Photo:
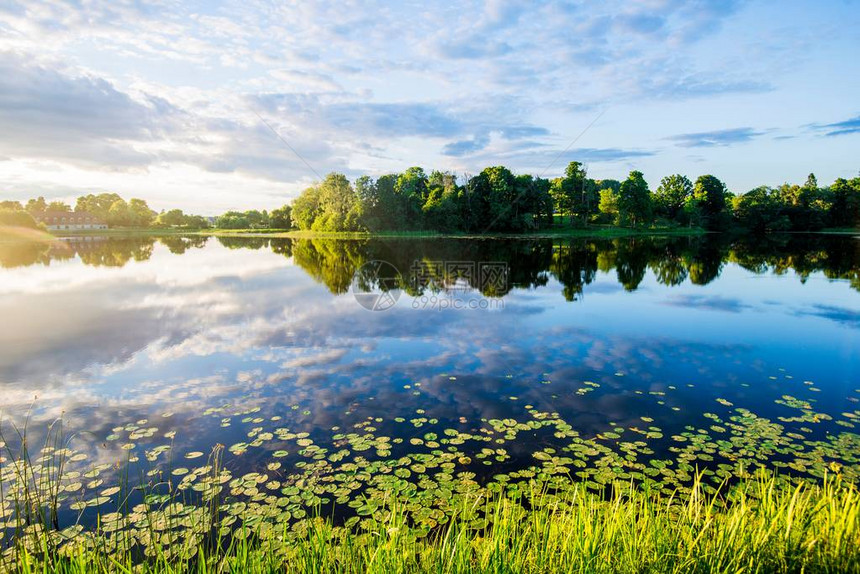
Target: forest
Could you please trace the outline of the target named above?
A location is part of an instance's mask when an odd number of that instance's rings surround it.
[[[740,195],[732,194],[720,179],[712,175],[703,175],[692,181],[681,173],[664,177],[655,191],[650,190],[642,172],[632,170],[624,181],[589,179],[580,162],[570,162],[563,177],[550,180],[530,175],[517,175],[503,166],[489,167],[460,184],[452,173],[434,171],[427,175],[421,167],[410,168],[401,174],[382,176],[375,180],[363,175],[352,184],[342,174],[330,174],[322,182],[303,191],[292,203],[292,221],[297,229],[319,231],[390,231],[419,230],[479,233],[492,232],[515,233],[544,229],[559,225],[584,228],[590,224],[602,224],[626,227],[693,227],[715,230],[738,228],[754,232],[785,231],[813,231],[825,228],[851,228],[860,225],[860,176],[851,180],[838,179],[828,187],[821,187],[812,173],[802,185],[785,183],[777,188],[762,186]]]
[[[692,228],[719,231],[731,230],[756,233],[860,228],[860,176],[847,180],[841,177],[828,186],[820,186],[813,173],[801,184],[786,183],[777,187],[761,186],[741,194],[732,193],[721,180],[712,175],[701,175],[694,181],[679,173],[663,177],[656,189],[651,190],[641,171],[631,171],[625,180],[589,179],[582,163],[574,161],[568,164],[563,177],[548,179],[527,174],[517,175],[504,166],[487,167],[475,176],[458,176],[449,172],[431,171],[428,175],[421,166],[376,178],[361,176],[352,183],[344,174],[332,173],[300,193],[291,203],[272,210],[229,211],[215,218],[186,214],[178,208],[158,213],[140,199],[125,200],[116,193],[90,194],[79,197],[74,208],[61,201],[47,202],[42,196],[23,203],[15,201],[0,201],[0,224],[37,227],[31,215],[46,211],[87,212],[103,219],[111,228],[278,230],[294,229],[321,232],[359,232],[524,233],[555,228],[586,228],[597,225],[642,229],[655,228]]]

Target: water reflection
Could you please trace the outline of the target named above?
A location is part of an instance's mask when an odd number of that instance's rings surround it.
[[[511,288],[544,286],[551,275],[564,286],[563,295],[567,301],[574,301],[594,279],[597,272],[615,271],[618,282],[626,291],[636,291],[649,268],[661,285],[677,286],[689,279],[692,284],[705,285],[717,279],[726,263],[734,263],[754,273],[783,273],[794,271],[803,282],[812,273],[821,272],[829,279],[847,279],[855,290],[860,290],[860,241],[854,238],[820,235],[776,236],[751,240],[719,236],[601,240],[578,239],[488,240],[389,239],[385,240],[293,239],[258,237],[216,237],[217,242],[229,249],[268,250],[292,259],[311,276],[328,287],[333,294],[347,293],[355,270],[372,259],[389,261],[406,277],[417,262],[459,261],[507,263],[511,274],[508,289],[483,293],[488,296],[504,296]],[[169,235],[158,237],[84,237],[46,243],[18,241],[0,242],[0,267],[9,268],[42,265],[78,258],[85,266],[121,267],[132,261],[142,262],[151,258],[154,245],[158,243],[177,255],[206,246],[211,237]],[[444,286],[454,282],[442,272],[433,284]],[[477,277],[466,277],[475,289],[482,289]],[[422,291],[413,287],[413,295]]]
[[[803,281],[813,272],[821,272],[829,279],[847,279],[855,290],[860,290],[860,241],[826,236],[780,237],[766,241],[733,240],[712,236],[675,239],[643,238],[606,241],[581,239],[567,240],[371,240],[231,238],[219,237],[218,241],[230,249],[268,249],[294,259],[296,263],[335,294],[346,293],[356,269],[371,260],[388,260],[405,275],[419,262],[505,262],[511,273],[508,289],[487,291],[476,276],[468,277],[473,288],[488,296],[504,296],[511,288],[544,286],[551,277],[562,283],[564,299],[574,301],[594,279],[598,270],[606,273],[615,270],[618,283],[627,291],[636,291],[649,268],[661,285],[676,286],[687,280],[696,285],[706,285],[718,278],[726,263],[735,263],[752,272],[782,274],[792,269]],[[450,285],[454,281],[441,275],[433,283],[437,285]],[[413,288],[410,292],[417,295],[422,290]]]
[[[212,444],[243,440],[237,428],[222,428],[205,410],[225,404],[250,404],[285,419],[285,425],[310,432],[356,424],[369,416],[412,417],[418,409],[442,421],[524,417],[528,406],[561,414],[585,434],[600,432],[611,422],[632,427],[643,415],[654,419],[668,435],[698,421],[719,397],[764,413],[779,414],[773,401],[785,394],[814,398],[820,411],[838,413],[856,409],[860,241],[844,237],[794,236],[753,243],[719,237],[606,240],[352,240],[166,236],[84,239],[48,244],[0,243],[0,405],[7,416],[22,417],[36,396],[36,421],[64,415],[69,425],[103,439],[115,424],[174,412],[168,424],[183,431],[177,442],[206,452]],[[417,262],[504,262],[509,270],[504,288],[482,284],[478,277],[439,271],[431,283],[442,290],[460,288],[464,281],[484,296],[503,299],[505,308],[495,311],[415,310],[405,301],[429,289],[404,280],[405,296],[393,310],[377,313],[365,311],[348,292],[356,269],[371,260],[386,260],[406,274]]]
[[[431,240],[348,241],[328,239],[274,240],[258,238],[244,244],[239,238],[217,238],[229,248],[271,249],[286,256],[292,256],[301,267],[336,294],[345,293],[356,269],[368,261],[378,259],[389,261],[406,275],[417,261],[468,261],[477,262],[502,261],[508,265],[512,277],[507,291],[482,292],[488,296],[503,296],[511,288],[544,286],[551,275],[564,286],[563,296],[569,301],[575,300],[594,279],[597,271],[609,272],[614,269],[619,283],[626,291],[635,291],[644,278],[647,269],[652,269],[659,283],[668,286],[678,286],[688,279],[695,285],[706,285],[718,278],[725,264],[730,261],[756,273],[795,271],[803,281],[812,273],[819,272],[832,279],[848,279],[854,289],[860,290],[860,241],[826,237],[783,238],[767,242],[732,241],[713,237],[670,239],[641,238],[607,241],[585,240]],[[470,277],[473,289],[484,290],[477,277]],[[444,285],[452,282],[440,276],[434,283]]]

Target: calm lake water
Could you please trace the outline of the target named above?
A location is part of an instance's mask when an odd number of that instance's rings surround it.
[[[529,419],[536,412],[557,415],[582,437],[648,436],[653,457],[668,456],[672,435],[714,424],[711,414],[727,421],[736,408],[745,409],[811,441],[860,432],[860,237],[799,236],[733,241],[717,237],[603,240],[304,240],[300,239],[174,237],[74,238],[52,244],[0,243],[0,409],[5,417],[21,422],[30,410],[33,430],[61,416],[74,444],[94,461],[111,462],[123,457],[120,425],[158,426],[158,437],[169,431],[176,461],[185,453],[248,443],[270,420],[335,451],[332,433],[372,425],[375,434],[405,440],[390,447],[396,457],[431,429],[453,428],[478,434],[491,421]],[[481,478],[531,465],[533,452],[556,443],[552,432],[520,432],[500,456],[463,465]],[[257,471],[281,445],[272,439],[254,449],[236,448],[224,458],[234,473]],[[813,424],[789,418],[798,411],[784,397],[803,402],[822,417]],[[852,439],[833,459],[852,466],[860,454]],[[281,459],[285,469],[304,459],[293,447]]]

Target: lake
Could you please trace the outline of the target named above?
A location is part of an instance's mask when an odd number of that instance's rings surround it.
[[[50,243],[0,242],[0,403],[7,439],[28,415],[34,445],[57,418],[81,468],[66,491],[67,504],[88,517],[111,500],[104,488],[116,480],[116,462],[129,460],[140,475],[168,479],[191,492],[205,493],[212,449],[223,444],[219,465],[229,473],[221,483],[243,504],[274,505],[273,496],[287,498],[280,510],[298,519],[309,505],[337,502],[367,516],[374,509],[354,496],[382,488],[438,499],[484,485],[511,490],[522,479],[570,477],[598,486],[619,478],[675,489],[702,468],[717,482],[759,466],[799,475],[821,476],[829,468],[857,477],[860,458],[860,237],[799,235],[740,240],[716,236],[603,240],[567,239],[285,239],[281,238],[174,236],[74,237]],[[432,527],[440,517],[428,509],[417,517]]]

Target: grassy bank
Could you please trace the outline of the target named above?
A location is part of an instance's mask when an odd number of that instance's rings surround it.
[[[665,227],[631,228],[612,226],[593,225],[587,228],[560,226],[535,232],[510,234],[498,233],[489,233],[483,234],[459,232],[410,231],[352,232],[326,232],[272,229],[238,229],[234,230],[220,229],[192,230],[155,228],[149,229],[120,229],[73,231],[55,231],[54,236],[61,237],[92,236],[118,237],[137,236],[197,235],[235,237],[258,237],[310,239],[319,238],[354,239],[383,238],[415,239],[430,238],[467,239],[494,239],[591,238],[603,238],[607,239],[644,236],[698,236],[709,232],[701,228]],[[852,235],[860,234],[859,229],[827,229],[816,232],[795,232],[798,233]],[[730,230],[729,233],[740,233],[740,230]]]
[[[92,445],[92,432],[65,434],[61,420],[35,436],[10,422],[5,436],[0,426],[0,570],[20,573],[153,572],[189,573],[254,572],[356,573],[360,572],[511,573],[588,572],[860,572],[860,501],[857,433],[827,430],[834,417],[813,411],[812,403],[785,394],[777,402],[796,412],[778,424],[718,397],[722,415],[706,412],[706,428],[689,427],[671,438],[670,459],[655,454],[664,435],[651,417],[639,417],[647,428],[616,426],[586,438],[555,413],[530,408],[528,419],[490,419],[468,430],[455,430],[430,417],[394,418],[399,427],[391,436],[377,432],[384,417],[369,418],[347,428],[331,427],[331,437],[291,431],[281,415],[267,419],[260,406],[218,406],[203,413],[222,428],[235,426],[241,440],[229,446],[215,445],[210,454],[181,447],[171,413],[118,425]],[[509,462],[520,432],[539,437],[529,461],[513,467]],[[853,430],[860,411],[844,412],[836,423]],[[804,426],[803,434],[793,432],[792,422]],[[784,469],[779,477],[763,469]]]
[[[145,558],[102,532],[65,545],[58,553],[52,538],[37,528],[5,555],[7,569],[17,572],[163,572],[180,573],[237,572],[390,573],[394,572],[509,573],[592,572],[860,572],[860,494],[855,487],[830,476],[817,485],[806,483],[790,486],[769,475],[760,475],[709,496],[696,484],[689,495],[652,495],[638,489],[604,497],[575,485],[557,493],[535,486],[519,502],[506,497],[478,498],[465,505],[443,525],[429,532],[411,526],[397,503],[388,504],[351,531],[316,517],[264,536],[256,536],[251,525],[243,536],[229,539],[172,540],[164,525],[151,524],[149,556]]]
[[[831,228],[827,229],[824,229],[816,233],[828,234],[847,235],[860,235],[860,228]]]
[[[556,238],[576,237],[587,238],[618,238],[640,236],[677,236],[700,235],[708,232],[700,228],[673,228],[665,227],[643,228],[626,228],[610,226],[592,226],[588,228],[560,227],[527,233],[508,234],[498,233],[487,234],[453,233],[443,233],[424,231],[399,231],[367,233],[324,233],[308,231],[293,231],[274,235],[287,237],[304,238],[326,237],[337,238],[438,238],[463,239],[485,239],[492,238],[515,239]]]

